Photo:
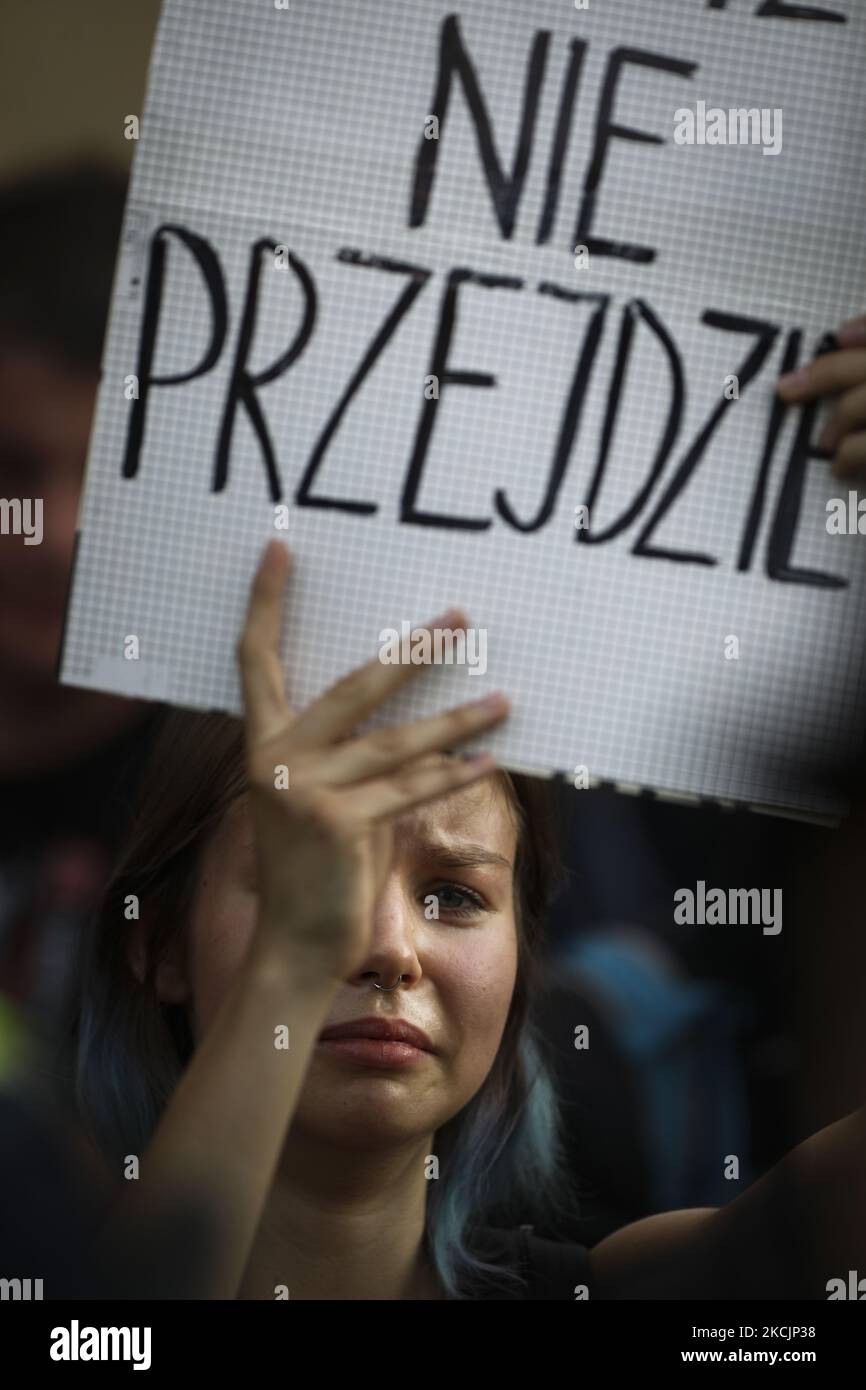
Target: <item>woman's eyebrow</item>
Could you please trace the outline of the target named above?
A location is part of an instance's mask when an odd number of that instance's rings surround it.
[[[488,865],[505,868],[511,871],[513,867],[512,862],[504,856],[473,842],[458,842],[424,841],[420,848],[425,855],[440,864],[456,868],[465,868]]]

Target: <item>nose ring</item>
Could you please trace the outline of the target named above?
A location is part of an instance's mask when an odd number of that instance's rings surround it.
[[[387,987],[381,985],[374,981],[373,983],[375,989],[385,992],[392,992],[399,987],[404,976],[401,974],[394,985]]]

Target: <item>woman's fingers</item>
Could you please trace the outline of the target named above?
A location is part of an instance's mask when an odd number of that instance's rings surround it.
[[[866,465],[863,428],[866,424],[866,316],[849,320],[836,330],[836,339],[841,345],[840,350],[823,354],[805,366],[781,377],[778,383],[778,394],[789,404],[810,402],[826,395],[835,395],[838,399],[817,440],[817,447],[833,455],[833,472],[838,476],[862,471]]]
[[[272,540],[265,548],[252,583],[244,628],[236,648],[244,697],[247,741],[254,746],[269,739],[286,727],[293,716],[286,699],[284,678],[279,651],[283,590],[291,565],[291,555],[280,541]]]
[[[835,336],[841,347],[845,348],[856,347],[866,347],[866,316],[858,316],[844,322],[836,331]]]
[[[506,717],[510,708],[507,698],[500,692],[416,722],[384,729],[337,745],[318,756],[316,764],[316,782],[322,785],[343,785],[377,777],[423,755],[451,748],[493,726]]]
[[[846,475],[866,471],[866,432],[861,431],[846,436],[836,451],[834,462],[834,472],[838,475]]]
[[[856,427],[866,425],[866,385],[862,384],[846,392],[838,399],[830,416],[817,442],[820,448],[830,451],[834,451],[843,435],[847,434]]]
[[[303,747],[319,747],[333,742],[350,732],[380,705],[421,671],[430,668],[422,663],[402,662],[384,662],[377,656],[339,681],[309,706],[299,715],[294,732],[303,742]],[[456,631],[467,626],[467,618],[459,610],[453,610],[427,625],[427,630]]]
[[[834,455],[833,472],[839,475],[857,472],[866,466],[862,428],[866,423],[866,317],[859,317],[846,322],[836,330],[836,337],[841,346],[841,350],[823,354],[804,367],[781,377],[777,385],[780,396],[790,404],[805,403],[826,395],[836,395],[838,399],[817,441],[818,448]]]
[[[820,355],[809,364],[780,378],[778,384],[778,392],[786,402],[797,403],[811,400],[826,394],[833,394],[862,384],[866,379],[866,349],[848,348]]]
[[[466,787],[498,770],[496,759],[488,752],[464,759],[440,754],[428,755],[387,776],[345,789],[340,793],[345,812],[351,817],[371,821],[398,816],[420,805]]]

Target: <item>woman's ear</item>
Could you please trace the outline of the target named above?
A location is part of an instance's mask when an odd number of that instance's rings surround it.
[[[176,933],[169,946],[156,966],[155,981],[157,998],[163,1003],[180,1003],[188,997],[189,989],[182,932]],[[127,951],[127,958],[131,969],[139,982],[143,982],[146,976],[148,953],[147,941],[148,933],[145,921],[140,919],[130,923]]]

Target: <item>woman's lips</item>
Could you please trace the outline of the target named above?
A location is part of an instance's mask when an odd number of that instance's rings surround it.
[[[417,1064],[433,1055],[404,1041],[355,1037],[320,1039],[317,1045],[337,1057],[370,1067],[385,1068],[400,1068]]]

